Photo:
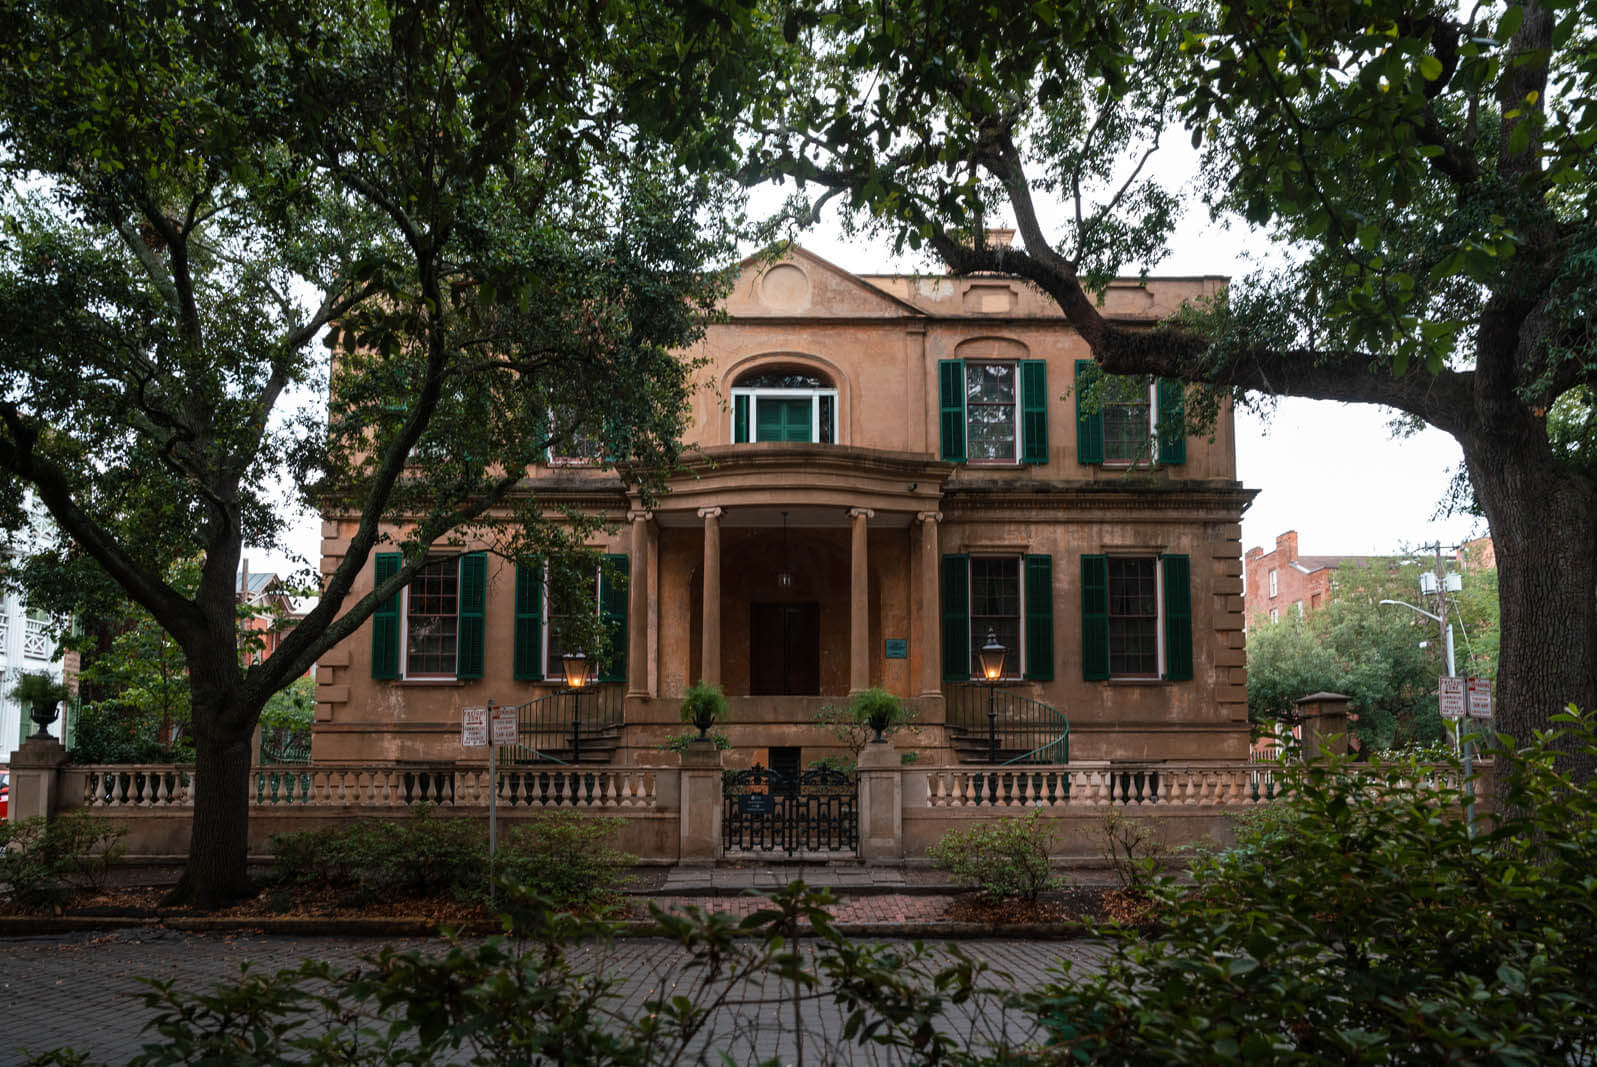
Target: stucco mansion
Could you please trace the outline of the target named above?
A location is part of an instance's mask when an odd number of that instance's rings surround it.
[[[556,458],[527,472],[543,502],[603,514],[611,532],[593,545],[606,561],[587,576],[615,645],[590,692],[573,699],[563,681],[565,597],[543,569],[479,551],[439,558],[355,635],[318,664],[314,761],[468,759],[460,744],[461,708],[494,702],[521,708],[522,742],[507,758],[643,766],[676,762],[660,744],[682,729],[677,708],[692,681],[716,681],[730,698],[728,765],[802,766],[839,748],[815,715],[872,685],[886,688],[917,710],[920,730],[893,738],[927,765],[1014,760],[1237,762],[1248,754],[1239,517],[1253,494],[1237,483],[1231,412],[1201,435],[1183,431],[1181,387],[1153,380],[1097,390],[1091,353],[1049,300],[1015,278],[853,275],[797,248],[781,261],[750,260],[695,356],[707,359],[694,400],[685,466],[649,511],[602,462]],[[1117,282],[1107,290],[1105,312],[1120,323],[1152,324],[1224,284],[1210,277]],[[324,516],[324,569],[338,563],[354,525],[345,516]],[[980,685],[980,652],[1003,646],[1002,684]],[[358,596],[396,560],[379,551]]]

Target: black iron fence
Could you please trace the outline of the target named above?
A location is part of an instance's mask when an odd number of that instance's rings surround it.
[[[747,770],[724,772],[722,838],[724,852],[780,851],[791,855],[797,852],[858,852],[858,789],[856,776],[829,768],[809,770],[791,777],[758,765]]]

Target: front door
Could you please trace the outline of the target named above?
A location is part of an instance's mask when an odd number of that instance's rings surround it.
[[[756,695],[818,695],[820,691],[819,605],[815,603],[795,604],[757,604],[751,604],[750,655],[750,693]]]

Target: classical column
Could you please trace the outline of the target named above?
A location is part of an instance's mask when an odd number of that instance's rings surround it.
[[[920,583],[920,670],[919,687],[921,696],[937,696],[941,694],[940,683],[941,636],[939,525],[943,515],[939,512],[917,512],[917,519],[921,525]]]
[[[852,508],[848,513],[852,522],[851,556],[850,643],[850,693],[856,693],[868,689],[870,684],[870,669],[867,533],[867,522],[875,513],[869,508]]]
[[[647,525],[652,513],[646,510],[631,510],[628,515],[631,524],[630,565],[628,597],[628,696],[645,697],[649,695],[648,684],[648,621],[649,538]]]
[[[698,515],[704,522],[703,592],[701,647],[702,653],[700,680],[717,685],[721,684],[721,595],[720,572],[720,532],[719,519],[723,511],[719,506],[698,509]]]

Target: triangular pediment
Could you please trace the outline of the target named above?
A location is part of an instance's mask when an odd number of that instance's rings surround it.
[[[746,259],[724,306],[733,319],[803,318],[808,319],[925,319],[927,313],[848,271],[794,244],[777,260],[761,254]]]

